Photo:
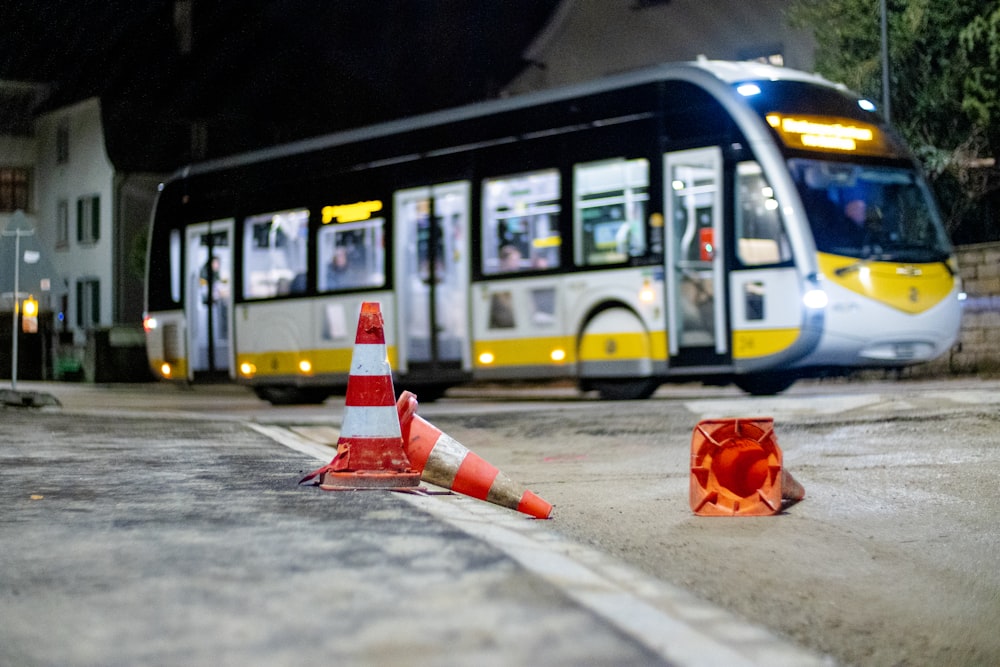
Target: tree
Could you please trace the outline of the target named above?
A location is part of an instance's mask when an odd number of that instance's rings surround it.
[[[1000,2],[986,12],[977,0],[887,0],[892,122],[919,156],[942,203],[949,230],[980,241],[1000,237],[997,223],[983,225],[984,213],[1000,188],[1000,171],[996,166],[1000,157],[1000,91],[997,68],[1000,63]],[[794,0],[788,16],[794,26],[813,30],[817,41],[816,68],[823,74],[874,100],[882,100],[879,3],[872,0]]]

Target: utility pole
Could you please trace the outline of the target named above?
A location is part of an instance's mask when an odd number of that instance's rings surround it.
[[[883,104],[882,105],[884,117],[887,123],[891,122],[889,70],[888,41],[887,10],[887,0],[880,0],[881,24],[881,59]]]
[[[21,257],[20,248],[20,237],[25,236],[30,236],[34,234],[34,229],[22,229],[20,223],[25,220],[23,212],[18,210],[13,215],[7,229],[2,232],[2,236],[13,236],[15,240],[13,296],[13,312],[11,333],[12,341],[12,356],[11,387],[12,391],[17,391],[18,349],[19,332],[18,327],[18,318],[20,310],[20,299],[19,286]]]

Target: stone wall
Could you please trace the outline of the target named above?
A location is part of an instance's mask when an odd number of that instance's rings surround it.
[[[956,247],[957,258],[967,298],[964,303],[961,329],[958,343],[951,351],[932,363],[910,369],[908,373],[916,375],[946,374],[980,374],[987,375],[1000,374],[1000,243],[986,243]]]

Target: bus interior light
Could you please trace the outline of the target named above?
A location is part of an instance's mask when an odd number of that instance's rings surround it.
[[[751,83],[744,83],[737,86],[737,92],[744,97],[749,97],[757,95],[761,93],[761,89],[757,84]]]
[[[858,100],[858,106],[862,109],[866,111],[873,112],[876,110],[876,105],[871,100],[862,98]]]

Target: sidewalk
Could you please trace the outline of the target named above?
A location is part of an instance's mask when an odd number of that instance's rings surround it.
[[[295,485],[300,476],[316,465],[316,457],[285,447],[243,423],[126,417],[112,419],[44,410],[0,408],[5,434],[0,453],[0,563],[0,665],[299,665],[313,661],[338,665],[619,665],[753,663],[754,649],[771,664],[822,664],[811,656],[722,615],[727,642],[699,634],[687,620],[672,618],[611,580],[613,567],[566,556],[567,544],[544,545],[544,523],[467,499],[470,513],[448,500],[383,492],[328,492]],[[709,618],[717,611],[685,600],[687,613]],[[616,609],[639,621],[631,627],[615,618]]]

